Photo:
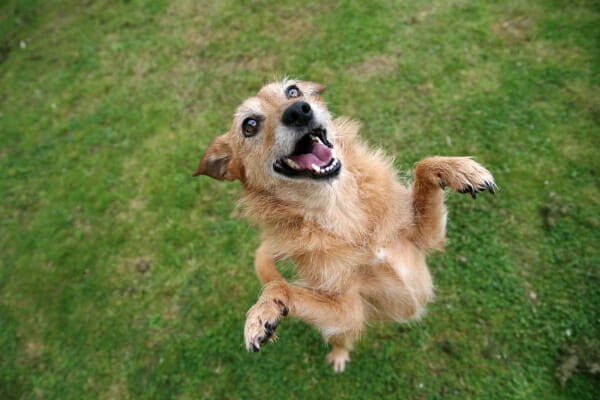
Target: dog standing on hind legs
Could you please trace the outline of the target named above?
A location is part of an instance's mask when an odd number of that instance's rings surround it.
[[[344,371],[353,344],[368,322],[379,320],[405,321],[419,317],[432,296],[432,280],[426,264],[426,255],[429,250],[442,248],[445,241],[446,210],[444,204],[444,188],[475,196],[480,191],[489,190],[493,195],[495,186],[493,177],[484,167],[467,157],[430,157],[417,162],[413,184],[406,186],[398,181],[390,160],[378,151],[371,151],[357,139],[358,124],[347,118],[333,119],[321,97],[324,87],[313,82],[286,80],[269,84],[239,106],[228,132],[216,138],[206,151],[194,176],[202,174],[220,180],[240,180],[243,185],[245,212],[262,227],[262,243],[256,252],[255,270],[264,287],[255,305],[248,310],[244,333],[246,348],[256,351],[275,337],[275,332],[282,317],[293,316],[315,326],[332,347],[327,359],[337,373]],[[295,284],[286,281],[277,270],[276,262],[289,258],[295,262],[301,281]]]

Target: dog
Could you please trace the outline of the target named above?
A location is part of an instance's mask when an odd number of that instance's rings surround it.
[[[358,123],[346,117],[333,118],[321,96],[326,87],[313,82],[284,79],[267,85],[237,108],[230,129],[215,139],[205,152],[194,175],[205,175],[220,180],[240,180],[245,194],[241,201],[247,215],[262,228],[262,241],[255,255],[255,271],[264,286],[257,301],[247,312],[244,333],[246,349],[258,352],[262,346],[276,338],[275,332],[282,317],[293,316],[315,326],[332,348],[326,358],[336,372],[343,372],[354,343],[369,322],[387,320],[402,322],[419,318],[433,295],[432,279],[426,263],[426,255],[431,250],[442,249],[445,242],[446,211],[444,201],[446,187],[475,197],[480,190],[494,193],[496,187],[492,173],[469,157],[430,157],[417,162],[412,185],[400,184],[390,159],[380,151],[372,151],[357,138]],[[276,263],[285,259],[294,260],[300,281],[289,283],[277,270]]]

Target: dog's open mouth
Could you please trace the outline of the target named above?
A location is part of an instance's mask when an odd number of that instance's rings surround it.
[[[328,178],[334,177],[340,172],[341,166],[341,162],[336,156],[332,145],[327,139],[326,130],[322,128],[315,128],[302,137],[297,143],[293,152],[289,155],[280,158],[275,162],[273,167],[276,171],[289,177]]]

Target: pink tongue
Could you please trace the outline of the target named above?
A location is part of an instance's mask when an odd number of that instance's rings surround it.
[[[322,144],[317,142],[313,142],[311,153],[304,154],[292,156],[290,157],[297,165],[303,169],[311,169],[312,163],[320,167],[324,167],[330,163],[332,158],[332,150],[328,147]]]

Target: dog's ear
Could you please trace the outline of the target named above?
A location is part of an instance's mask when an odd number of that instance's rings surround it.
[[[228,180],[232,181],[240,178],[240,167],[238,162],[233,157],[233,153],[227,139],[226,134],[218,136],[207,149],[200,162],[197,171],[191,176],[206,175],[218,180]]]
[[[326,86],[321,84],[310,81],[307,81],[306,84],[310,87],[310,91],[312,95],[316,95],[320,96],[327,88]]]

